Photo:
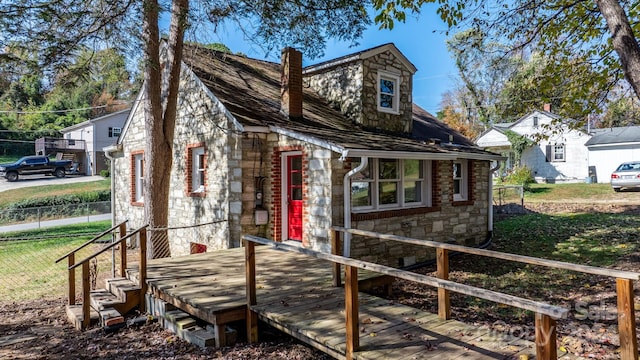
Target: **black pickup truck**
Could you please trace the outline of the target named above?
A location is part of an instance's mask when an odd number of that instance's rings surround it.
[[[0,177],[4,177],[11,182],[18,180],[19,175],[35,175],[40,174],[53,175],[59,178],[66,176],[66,171],[71,165],[71,160],[51,160],[45,156],[26,156],[11,164],[0,164]]]

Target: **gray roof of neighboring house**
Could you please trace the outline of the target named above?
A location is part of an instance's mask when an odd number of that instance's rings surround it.
[[[111,117],[116,116],[123,113],[127,113],[131,110],[130,106],[129,108],[115,112],[111,113],[95,118],[84,121],[83,122],[66,127],[60,130],[61,133],[65,133],[81,128],[88,126],[96,122],[107,119]]]
[[[601,129],[592,129],[591,132],[592,136],[585,144],[585,146],[602,145],[610,145],[624,143],[640,143],[640,126],[629,126],[627,127],[617,127]]]
[[[303,118],[295,120],[283,115],[280,110],[280,64],[219,52],[190,45],[185,45],[183,61],[237,120],[245,126],[268,126],[294,132],[301,135],[311,137],[342,148],[363,151],[409,152],[439,154],[472,154],[483,158],[499,156],[490,152],[479,149],[469,140],[416,105],[413,105],[414,133],[407,135],[381,132],[366,128],[350,121],[341,113],[329,105],[326,100],[309,88],[304,88]],[[432,143],[431,139],[440,139],[441,144]],[[453,139],[453,144],[448,143],[451,135]]]

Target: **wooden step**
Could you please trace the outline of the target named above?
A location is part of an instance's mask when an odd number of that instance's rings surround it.
[[[118,278],[106,279],[106,288],[113,294],[117,296],[120,300],[126,304],[125,309],[125,314],[137,306],[142,298],[141,295],[141,290],[138,284],[126,278]]]
[[[115,295],[108,290],[104,289],[98,289],[92,291],[90,296],[91,302],[91,307],[97,311],[101,311],[109,308],[113,308],[122,313],[126,313],[126,311],[121,311],[125,308],[125,303]]]
[[[66,308],[67,317],[74,327],[78,330],[85,330],[82,326],[83,320],[84,318],[82,312],[82,305],[67,305]],[[90,326],[98,323],[99,319],[99,313],[93,309],[90,309]]]

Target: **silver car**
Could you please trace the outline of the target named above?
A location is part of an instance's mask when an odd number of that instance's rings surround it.
[[[640,161],[635,161],[633,162],[627,162],[620,164],[616,170],[611,174],[611,185],[614,191],[618,192],[625,188],[631,188],[636,187],[640,188]]]

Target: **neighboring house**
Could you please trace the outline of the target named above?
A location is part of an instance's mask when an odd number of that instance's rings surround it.
[[[116,143],[131,109],[126,109],[67,127],[61,130],[63,138],[67,143],[71,142],[74,146],[76,141],[84,143],[84,152],[76,152],[76,156],[73,161],[77,163],[79,172],[86,175],[99,175],[101,170],[107,170],[109,169],[103,149]]]
[[[610,174],[623,162],[640,160],[640,126],[630,126],[628,127],[620,127],[600,129],[594,129],[590,132],[592,136],[585,144],[588,150],[588,159],[590,175],[596,181],[602,183],[606,183],[610,182]]]
[[[169,237],[172,255],[240,246],[241,234],[251,234],[327,252],[330,248],[330,227],[336,225],[429,240],[452,242],[474,246],[484,243],[491,236],[491,162],[504,159],[498,155],[478,149],[473,143],[412,103],[412,78],[416,69],[392,43],[302,69],[302,55],[291,47],[283,50],[281,64],[267,62],[185,45],[174,145],[173,167],[170,175]],[[117,145],[106,149],[113,160],[115,221],[129,220],[132,228],[144,224],[144,180],[145,142],[143,101],[139,98],[132,110]],[[434,257],[427,250],[397,243],[354,237],[346,251],[353,257],[394,266],[408,265]]]
[[[501,172],[507,172],[515,166],[515,156],[509,136],[509,131],[531,140],[534,145],[526,148],[521,155],[520,164],[530,167],[537,182],[570,182],[585,181],[589,174],[588,167],[588,152],[584,144],[590,137],[587,133],[579,130],[572,129],[557,115],[550,112],[548,103],[543,111],[534,111],[512,123],[506,123],[496,124],[481,134],[476,140],[476,144],[483,149],[501,154],[508,158]]]

